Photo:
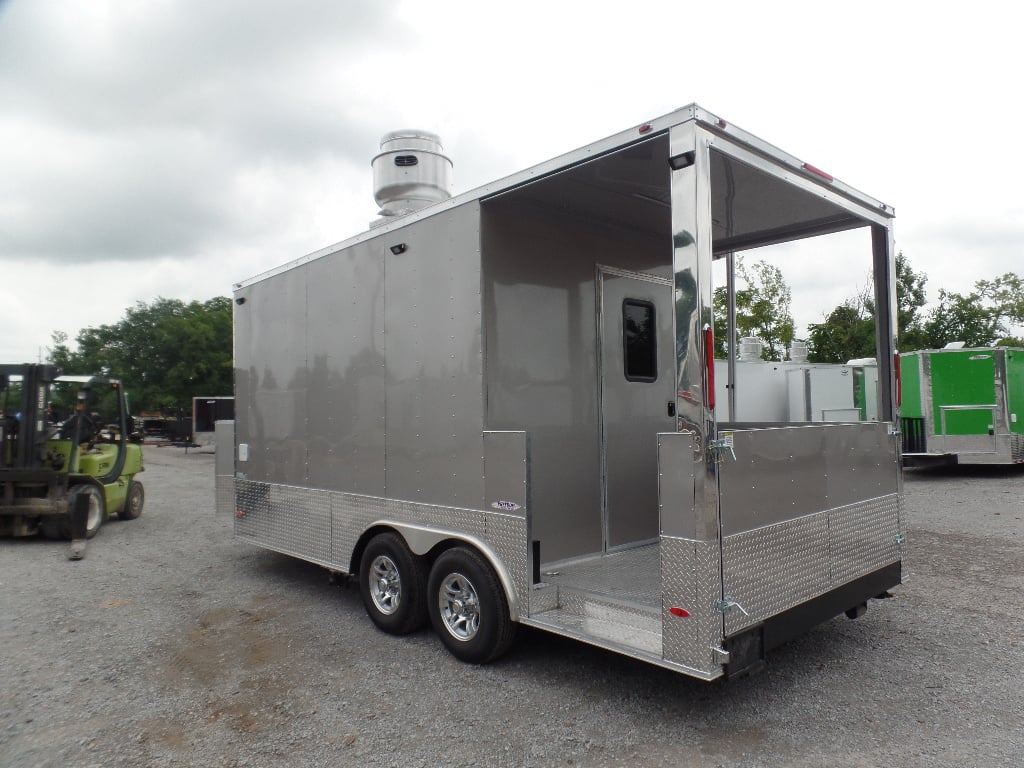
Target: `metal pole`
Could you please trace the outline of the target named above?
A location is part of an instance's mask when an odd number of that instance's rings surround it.
[[[726,280],[728,301],[728,332],[727,336],[728,360],[727,367],[728,373],[727,396],[730,421],[736,422],[736,351],[737,347],[736,328],[735,273],[734,252],[730,251],[726,255],[727,276]]]

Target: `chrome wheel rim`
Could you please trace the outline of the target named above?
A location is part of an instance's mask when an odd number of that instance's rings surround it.
[[[129,498],[130,510],[133,515],[137,517],[141,508],[142,502],[141,496],[137,490],[133,490]]]
[[[441,583],[438,595],[438,603],[443,624],[451,636],[460,641],[470,641],[480,629],[480,612],[479,599],[475,588],[468,578],[460,573],[451,573]]]
[[[398,610],[401,600],[401,580],[398,568],[393,560],[385,555],[379,555],[372,560],[368,578],[371,598],[378,611],[385,615],[391,615]]]

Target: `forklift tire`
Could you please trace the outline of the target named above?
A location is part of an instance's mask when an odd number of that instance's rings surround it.
[[[87,495],[89,499],[89,506],[86,527],[86,538],[91,539],[96,535],[106,518],[106,508],[104,494],[99,488],[91,484],[78,484],[70,487],[67,495],[69,510],[73,510],[78,496]],[[70,517],[62,518],[61,527],[62,537],[66,539],[73,539]]]
[[[376,626],[383,631],[395,635],[405,635],[421,627],[427,622],[426,595],[426,570],[422,560],[412,553],[398,533],[386,532],[377,535],[368,543],[361,558],[359,581],[361,596],[367,613]]]
[[[428,608],[431,621],[442,642],[454,656],[465,662],[479,664],[487,663],[507,651],[515,636],[516,624],[512,621],[505,593],[493,569],[479,553],[466,547],[458,546],[441,553],[431,570],[428,586]]]
[[[145,496],[142,484],[136,481],[131,481],[129,484],[123,508],[118,513],[118,517],[122,520],[130,520],[137,519],[142,513],[144,505]]]

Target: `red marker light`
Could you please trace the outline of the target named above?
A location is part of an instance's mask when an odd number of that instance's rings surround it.
[[[715,406],[715,386],[714,363],[714,348],[713,329],[710,325],[706,325],[704,329],[704,335],[706,378],[707,383],[705,400],[709,410],[714,410]]]
[[[717,125],[721,128],[726,128],[728,124],[725,120],[721,119],[717,120]]]
[[[690,613],[684,609],[679,607],[673,607],[669,609],[669,613],[675,617],[684,618],[689,617]]]
[[[901,407],[902,397],[901,363],[900,355],[899,352],[894,352],[894,359],[895,387],[896,403],[897,407]]]
[[[829,182],[834,182],[834,177],[810,164],[804,163],[802,166],[803,169],[824,179]]]
[[[652,124],[645,124],[639,127],[639,134],[644,134],[652,130]]]

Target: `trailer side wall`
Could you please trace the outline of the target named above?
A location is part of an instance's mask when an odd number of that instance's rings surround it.
[[[235,354],[239,444],[249,446],[248,457],[238,465],[248,480],[474,508],[483,505],[483,410],[478,207],[475,203],[452,209],[418,224],[354,245],[248,286],[237,293]]]

